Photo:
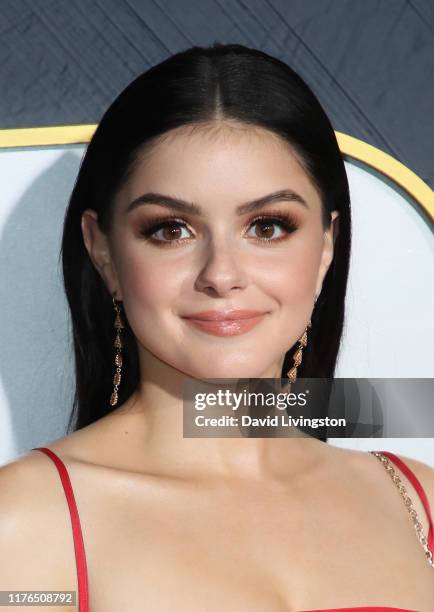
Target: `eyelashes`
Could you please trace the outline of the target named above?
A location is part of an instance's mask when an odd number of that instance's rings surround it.
[[[183,228],[188,230],[188,224],[183,220],[176,216],[165,216],[155,217],[144,223],[140,228],[139,233],[146,240],[158,246],[166,247],[171,247],[184,242],[189,242],[195,238],[187,237],[180,237]],[[298,223],[288,213],[279,211],[266,214],[259,215],[250,220],[248,226],[248,231],[256,226],[260,228],[259,234],[265,233],[265,237],[256,234],[249,238],[256,242],[268,245],[273,243],[277,243],[287,239],[289,235],[298,229]],[[269,237],[275,235],[275,231],[272,226],[278,226],[282,234],[275,237]],[[159,233],[161,237],[154,237]]]

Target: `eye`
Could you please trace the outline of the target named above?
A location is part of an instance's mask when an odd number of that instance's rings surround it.
[[[185,239],[186,235],[182,236],[182,229],[186,230],[185,224],[178,222],[167,222],[161,223],[157,230],[152,232],[152,236],[156,237],[158,240],[166,242],[175,242],[179,240]]]
[[[182,229],[187,230],[187,226],[184,222],[173,219],[166,219],[158,223],[153,219],[150,224],[143,226],[140,232],[144,237],[152,242],[161,244],[174,243],[184,241],[189,238],[182,235]]]
[[[285,239],[291,233],[297,229],[296,223],[289,217],[285,215],[273,216],[263,216],[255,218],[251,223],[250,227],[252,228],[259,227],[259,235],[256,229],[255,232],[256,235],[253,238],[261,242],[277,242]],[[276,237],[275,226],[279,227],[279,232]]]

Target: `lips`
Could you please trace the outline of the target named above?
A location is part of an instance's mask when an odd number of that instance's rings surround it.
[[[204,311],[188,315],[185,318],[204,321],[230,321],[248,319],[266,314],[265,311],[242,309],[229,309],[227,310],[212,310]]]
[[[184,317],[188,323],[206,333],[217,336],[233,336],[243,334],[250,330],[262,321],[267,312],[255,310],[232,310],[222,311],[205,311]]]

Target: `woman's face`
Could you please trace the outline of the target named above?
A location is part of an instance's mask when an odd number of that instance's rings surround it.
[[[82,215],[82,227],[86,246],[110,293],[123,302],[124,310],[138,343],[141,367],[160,362],[163,368],[169,366],[195,378],[279,377],[285,353],[301,336],[311,316],[315,298],[320,293],[323,279],[333,257],[333,225],[325,233],[322,225],[320,197],[295,155],[285,143],[268,131],[225,122],[215,127],[174,130],[161,139],[151,152],[137,164],[132,175],[116,197],[112,232],[106,237],[97,227],[94,212],[89,210]],[[240,329],[237,323],[223,324],[216,330],[204,329],[185,317],[205,310],[250,309],[265,313],[253,327]],[[282,191],[288,191],[260,206],[237,212],[238,207]],[[171,198],[194,204],[197,210],[184,210],[167,207]]]

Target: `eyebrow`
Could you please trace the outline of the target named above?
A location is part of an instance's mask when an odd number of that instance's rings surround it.
[[[203,214],[202,208],[198,205],[192,202],[166,195],[153,192],[149,192],[142,195],[133,200],[128,206],[125,212],[128,213],[140,206],[148,204],[157,204],[167,208],[173,209],[183,213],[199,216]],[[290,189],[284,189],[269,194],[243,204],[236,208],[237,215],[242,215],[274,202],[281,201],[295,202],[309,208],[305,200],[297,193]]]

